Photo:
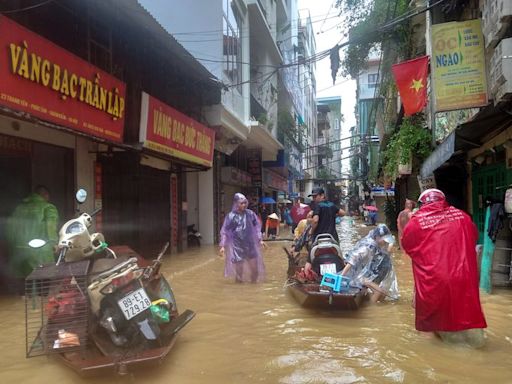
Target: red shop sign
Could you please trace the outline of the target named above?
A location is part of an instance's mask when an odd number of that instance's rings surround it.
[[[112,76],[5,17],[0,15],[0,104],[13,109],[25,112],[42,119],[97,137],[120,143],[123,139],[125,99],[125,84]]]
[[[140,141],[144,147],[159,152],[163,153],[195,163],[204,165],[210,167],[212,166],[215,140],[215,131],[187,116],[146,93],[142,93],[142,97],[140,131]]]

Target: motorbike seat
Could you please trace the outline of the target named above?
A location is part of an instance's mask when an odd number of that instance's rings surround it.
[[[310,251],[310,257],[313,269],[317,274],[321,275],[321,264],[335,264],[336,272],[340,272],[344,267],[344,263],[341,257],[342,252],[338,244],[330,234],[319,234]]]
[[[101,277],[105,277],[110,275],[122,269],[128,265],[137,261],[137,258],[130,258],[127,256],[121,256],[116,259],[106,258],[101,258],[95,260],[89,274],[91,280]]]
[[[345,265],[343,261],[337,254],[333,253],[328,253],[330,254],[325,254],[319,255],[315,257],[312,263],[312,267],[315,272],[319,275],[321,275],[321,264],[335,264],[336,272],[342,271]]]

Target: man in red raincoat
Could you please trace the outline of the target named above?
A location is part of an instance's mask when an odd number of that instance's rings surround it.
[[[405,252],[411,257],[416,290],[415,295],[416,329],[420,331],[435,332],[444,340],[450,342],[462,342],[477,347],[484,344],[483,329],[487,326],[480,304],[475,246],[478,238],[478,233],[475,225],[466,213],[449,205],[443,192],[437,189],[428,189],[421,194],[419,200],[421,207],[412,217],[403,232],[402,245]]]

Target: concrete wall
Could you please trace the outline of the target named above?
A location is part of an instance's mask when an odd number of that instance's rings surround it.
[[[186,174],[187,194],[187,202],[188,206],[187,219],[187,225],[195,224],[195,228],[200,231],[199,224],[199,181],[198,183],[199,173],[197,172],[190,172]]]
[[[97,150],[97,144],[88,139],[80,137],[76,137],[75,160],[75,173],[76,181],[75,190],[82,188],[86,190],[88,194],[86,202],[80,205],[80,210],[90,213],[96,208],[94,196],[95,192],[94,167],[94,163],[96,159],[96,154],[89,152]]]
[[[370,63],[369,67],[360,74],[358,79],[359,91],[359,99],[372,99],[378,96],[378,92],[376,95],[376,87],[371,87],[371,84],[368,83],[368,74],[377,74],[379,69],[379,63],[377,62],[375,63]]]
[[[232,83],[223,70],[223,9],[221,0],[201,0],[187,1],[185,7],[183,0],[139,0],[139,2],[161,25],[169,33],[183,46],[206,68],[211,72],[213,76],[228,86]],[[249,124],[250,87],[247,82],[240,87],[232,86],[222,93],[222,103],[227,110],[245,124]],[[249,29],[248,13],[239,8],[241,15],[244,19],[241,26],[242,56],[241,62],[246,63],[250,62]],[[250,65],[242,64],[242,78],[240,83],[247,81],[250,75]]]
[[[214,184],[213,171],[211,168],[209,171],[198,173],[198,201],[199,223],[198,229],[202,235],[202,244],[214,244],[214,223],[213,212],[215,212],[214,207]]]

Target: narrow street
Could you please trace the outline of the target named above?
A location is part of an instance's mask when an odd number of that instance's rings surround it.
[[[401,299],[396,303],[387,302],[363,306],[358,312],[346,313],[315,312],[300,308],[284,287],[287,260],[282,248],[284,241],[269,242],[265,254],[267,281],[262,284],[236,284],[223,278],[223,261],[216,256],[217,247],[205,246],[173,257],[164,264],[164,272],[172,284],[180,309],[193,309],[198,315],[180,334],[176,344],[162,364],[124,377],[106,377],[99,379],[82,379],[54,358],[41,357],[24,359],[24,304],[20,298],[2,298],[0,320],[5,330],[0,336],[0,377],[4,383],[40,383],[44,381],[55,383],[177,383],[181,384],[254,383],[281,383],[288,384],[311,383],[484,383],[492,372],[492,383],[510,383],[512,293],[508,290],[481,297],[488,324],[486,348],[475,350],[446,345],[429,335],[414,330],[414,315],[411,307],[412,277],[409,259],[399,251],[394,251],[394,261],[399,280]],[[346,251],[367,228],[357,222],[353,225],[350,218],[344,218],[340,230],[342,248]]]

